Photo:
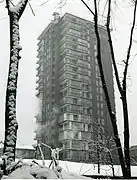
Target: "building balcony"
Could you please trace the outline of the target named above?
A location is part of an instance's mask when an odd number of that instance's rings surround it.
[[[72,47],[68,46],[67,46],[63,48],[62,48],[60,52],[61,52],[61,55],[65,55],[65,57],[68,53],[69,57],[70,57],[70,56],[81,59],[87,61],[88,61],[89,51],[88,50],[84,50]]]
[[[60,82],[64,81],[65,79],[76,80],[74,81],[84,82],[90,84],[91,84],[91,81],[90,76],[79,77],[78,75],[80,74],[75,74],[68,72],[68,74],[65,74],[65,71],[59,78]]]
[[[81,140],[81,132],[78,132],[70,130],[65,130],[67,131],[60,132],[59,135],[59,141],[68,140],[74,139]]]
[[[87,34],[83,34],[85,33],[81,34],[76,33],[68,32],[66,34],[72,37],[76,37],[84,40],[88,40],[88,39],[87,36],[88,38]]]
[[[61,141],[63,150],[69,149],[70,150],[88,150],[88,145],[87,141],[81,140],[63,140],[65,141]]]
[[[60,68],[61,68],[65,65],[71,65],[73,67],[77,67],[77,59],[69,56],[70,57],[67,57],[60,61]]]
[[[62,123],[61,122],[59,130],[60,132],[63,131],[69,130],[81,132],[82,133],[82,137],[84,137],[85,134],[85,136],[88,135],[87,132],[89,133],[90,128],[89,128],[88,124],[85,124],[85,122],[77,121],[78,122],[74,121],[67,121]]]
[[[91,141],[91,133],[86,133],[86,136],[81,135],[82,132],[79,131],[67,130],[63,132],[60,132],[59,135],[59,141],[62,142],[69,141],[71,142],[69,147],[73,149],[73,148],[76,149],[74,148],[84,149],[88,149],[88,142]],[[82,136],[84,137],[82,140]]]
[[[63,60],[63,58],[68,61],[65,62],[71,63],[72,63],[72,62],[76,64],[77,62],[81,64],[83,65],[81,66],[88,69],[89,67],[90,69],[90,62],[89,64],[90,58],[91,57],[87,54],[84,54],[81,52],[73,50],[69,48],[65,48],[64,51],[61,52],[61,60]]]
[[[91,139],[91,133],[89,132],[81,132],[81,139],[84,140],[90,141]]]
[[[74,96],[75,97],[71,96],[67,96],[69,97],[64,97],[60,100],[60,104],[63,106],[65,104],[69,104],[81,106],[86,107],[86,108],[91,107],[92,103],[90,99],[78,98],[77,98]]]
[[[81,122],[89,124],[91,123],[91,116],[89,115],[73,114],[72,112],[68,113],[70,112],[66,113],[65,113],[59,116],[59,123],[61,123],[65,121],[68,121]]]

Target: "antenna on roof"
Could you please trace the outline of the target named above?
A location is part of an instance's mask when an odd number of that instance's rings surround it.
[[[58,22],[60,18],[60,14],[58,12],[54,12],[53,14],[54,20],[53,19],[54,23],[58,23]]]

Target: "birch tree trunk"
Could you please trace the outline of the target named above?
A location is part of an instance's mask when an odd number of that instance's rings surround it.
[[[17,135],[18,125],[16,117],[16,102],[17,90],[18,70],[19,61],[21,57],[20,57],[19,53],[22,48],[21,47],[19,43],[20,42],[19,29],[19,20],[24,11],[27,4],[28,0],[23,0],[19,2],[16,6],[10,7],[10,1],[8,0],[6,0],[6,7],[8,10],[9,20],[10,26],[10,57],[9,70],[7,84],[6,96],[5,109],[5,133],[4,146],[3,153],[6,158],[7,165],[11,164],[11,162],[15,161],[15,151],[16,147]]]

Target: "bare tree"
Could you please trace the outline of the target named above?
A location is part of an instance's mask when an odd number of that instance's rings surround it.
[[[89,147],[90,147],[89,151],[89,155],[92,161],[96,163],[97,161],[98,167],[98,172],[100,175],[100,168],[101,164],[110,164],[111,166],[113,176],[115,176],[114,169],[114,164],[113,159],[116,157],[113,157],[113,152],[116,151],[116,147],[114,143],[114,140],[112,136],[106,136],[107,132],[101,124],[101,123],[94,124],[97,126],[97,127],[95,131],[93,132],[97,135],[97,139],[95,140],[91,140],[89,143]]]
[[[85,2],[86,1],[82,0],[81,1],[88,9],[94,17],[94,23],[95,31],[97,46],[97,57],[100,73],[100,75],[104,92],[107,104],[108,110],[111,120],[114,134],[114,138],[117,148],[119,156],[121,166],[123,175],[125,177],[131,177],[130,162],[129,143],[129,125],[128,110],[126,93],[126,89],[127,85],[126,86],[127,73],[130,55],[132,44],[133,35],[133,31],[135,26],[136,14],[136,9],[137,1],[135,1],[134,7],[134,11],[133,22],[130,35],[130,40],[128,49],[127,53],[127,57],[125,63],[125,68],[123,73],[124,75],[122,83],[122,86],[120,82],[117,68],[115,58],[112,41],[111,37],[110,26],[110,20],[111,4],[111,0],[108,0],[108,5],[107,22],[106,26],[107,28],[108,38],[110,49],[111,54],[112,62],[114,69],[116,79],[119,91],[120,92],[122,101],[124,118],[124,154],[123,154],[121,142],[119,136],[117,124],[116,119],[116,114],[112,111],[111,102],[109,96],[108,89],[106,83],[104,74],[103,70],[101,52],[101,43],[99,31],[98,16],[99,14],[98,9],[97,0],[94,0],[94,13],[91,9]]]
[[[120,161],[123,174],[124,178],[126,175],[126,170],[124,161],[124,157],[123,155],[121,142],[118,134],[118,129],[116,121],[116,115],[113,111],[111,106],[111,102],[110,100],[108,91],[107,86],[104,75],[102,63],[101,50],[101,42],[99,32],[98,21],[98,17],[97,2],[98,1],[94,0],[94,6],[95,10],[94,19],[95,32],[97,44],[97,57],[100,73],[100,75],[101,79],[104,92],[107,104],[109,114],[111,119],[114,135],[116,144],[118,151]]]
[[[124,122],[124,150],[125,160],[125,164],[127,168],[127,175],[125,176],[130,177],[131,175],[130,158],[129,141],[129,120],[128,113],[127,96],[127,82],[126,84],[127,78],[127,74],[129,62],[131,49],[132,45],[133,35],[134,28],[135,26],[136,14],[137,0],[135,0],[134,6],[133,19],[130,35],[129,45],[127,53],[126,60],[124,61],[125,65],[123,74],[123,78],[122,83],[120,82],[119,75],[116,63],[115,57],[112,40],[111,36],[110,25],[111,7],[111,0],[108,0],[108,8],[107,21],[106,28],[107,26],[108,39],[111,55],[113,67],[114,68],[115,76],[116,80],[120,95],[121,95],[122,104],[123,108]]]
[[[22,48],[21,48],[20,44],[19,25],[19,21],[23,13],[28,2],[28,0],[22,0],[16,5],[13,4],[13,1],[7,0],[6,1],[6,7],[8,11],[9,18],[10,38],[10,57],[9,70],[7,84],[6,96],[5,111],[5,136],[3,153],[7,160],[7,165],[11,165],[11,162],[15,161],[15,151],[16,147],[17,133],[18,125],[16,117],[16,102],[17,88],[18,72],[18,68],[20,57],[19,53]]]

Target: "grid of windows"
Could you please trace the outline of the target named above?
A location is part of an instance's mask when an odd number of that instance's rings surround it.
[[[39,43],[38,55],[39,61],[39,70],[38,74],[44,76],[42,81],[44,81],[44,93],[42,100],[42,105],[46,107],[42,109],[42,117],[48,119],[48,125],[50,125],[51,120],[53,120],[52,112],[50,114],[50,109],[57,103],[59,107],[59,140],[63,147],[63,149],[76,149],[83,148],[82,150],[88,150],[87,142],[94,138],[93,134],[95,129],[92,125],[96,115],[97,115],[96,123],[99,119],[100,126],[105,126],[105,115],[106,107],[104,103],[104,97],[97,59],[97,48],[95,44],[94,49],[94,55],[92,52],[93,41],[91,41],[91,36],[90,36],[93,32],[89,26],[91,27],[90,23],[83,20],[67,14],[61,19],[60,23],[56,24],[56,28],[52,22],[52,24],[47,32],[46,31],[40,36],[46,36]],[[73,153],[69,151],[66,151],[66,157],[74,157]],[[93,82],[95,82],[95,86],[92,86]],[[102,127],[102,133],[104,133],[104,129]],[[93,72],[94,79],[92,79],[92,74]],[[95,61],[92,61],[94,57]],[[40,82],[42,80],[37,80]],[[56,31],[57,28],[58,34]],[[50,139],[46,141],[50,141]]]

